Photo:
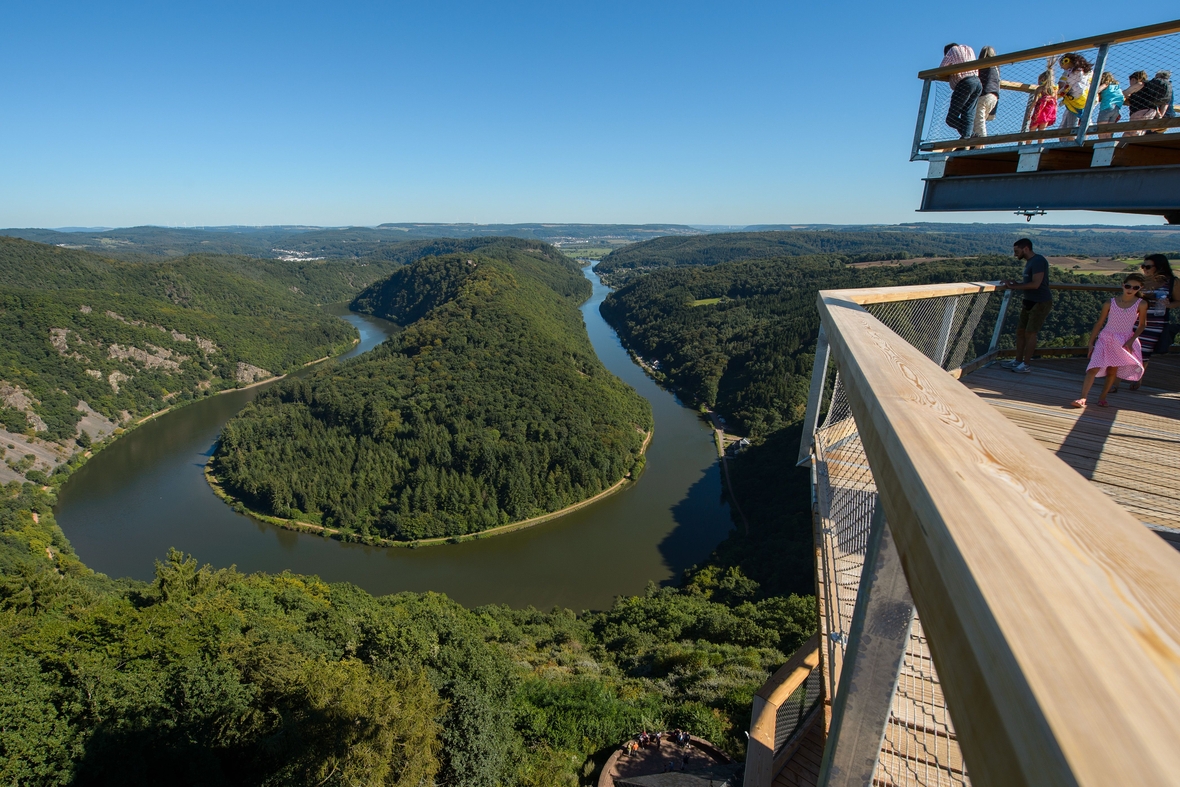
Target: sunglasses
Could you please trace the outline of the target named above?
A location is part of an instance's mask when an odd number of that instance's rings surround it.
[[[1152,264],[1143,264],[1140,266],[1142,269],[1149,270],[1154,270],[1156,265]]]
[[[1139,291],[1142,287],[1139,285],[1122,284],[1123,289],[1131,291]]]

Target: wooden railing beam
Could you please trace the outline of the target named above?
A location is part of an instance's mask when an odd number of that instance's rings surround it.
[[[918,73],[918,79],[943,79],[962,71],[1006,65],[1029,60],[1041,59],[1070,52],[1097,48],[1105,44],[1123,43],[1180,32],[1180,19],[1111,33],[1107,33],[1050,45],[995,56],[965,63],[925,70]]]
[[[769,787],[774,778],[774,747],[778,709],[804,682],[820,662],[819,638],[818,634],[807,641],[762,687],[754,696],[746,761],[745,787]]]
[[[973,783],[985,787],[1036,785],[1172,784],[1180,769],[1180,556],[1099,490],[867,312],[855,301],[883,302],[883,298],[828,291],[819,294],[819,311],[929,644]],[[959,286],[978,292],[979,283]]]

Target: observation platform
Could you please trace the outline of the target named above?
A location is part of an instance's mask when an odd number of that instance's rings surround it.
[[[1092,210],[1164,216],[1169,223],[1180,224],[1180,122],[1175,105],[1160,104],[1158,117],[1131,120],[1129,105],[1122,108],[1118,120],[1097,125],[1099,75],[1110,70],[1125,91],[1130,73],[1145,69],[1150,80],[1158,71],[1171,71],[1180,79],[1180,24],[1179,20],[931,69],[919,73],[923,88],[910,160],[929,161],[920,212],[1005,210],[1032,214],[1047,210]],[[1060,104],[1052,127],[1033,130],[1030,125],[1040,77],[1049,70],[1054,84],[1062,77],[1061,67],[1049,64],[1069,52],[1083,57],[1094,67],[1086,105],[1074,129],[1062,126],[1068,112]],[[960,72],[992,67],[1000,69],[1000,94],[994,117],[986,122],[985,134],[962,139],[950,125],[952,92],[948,80]]]
[[[819,633],[764,685],[753,701],[744,787],[876,786],[1180,784],[1180,573],[1180,506],[1174,485],[1180,463],[1180,354],[1157,354],[1137,392],[1124,383],[1107,408],[1070,409],[1080,390],[1086,359],[1084,347],[1044,349],[1024,376],[1000,367],[999,339],[1012,331],[1011,295],[989,281],[820,292],[821,326],[799,460],[812,470]],[[1058,308],[1092,308],[1093,296],[1110,285],[1056,285]]]

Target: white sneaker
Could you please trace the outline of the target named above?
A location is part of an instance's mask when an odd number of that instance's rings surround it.
[[[1011,371],[1021,374],[1026,374],[1032,371],[1031,367],[1026,363],[1022,363],[1012,367]]]
[[[1017,366],[1017,362],[1014,358],[1003,361],[999,365],[1004,368],[1012,368]]]

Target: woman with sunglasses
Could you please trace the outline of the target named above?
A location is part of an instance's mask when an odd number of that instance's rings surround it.
[[[1162,254],[1151,254],[1146,256],[1140,267],[1146,280],[1142,295],[1148,300],[1147,322],[1141,341],[1145,366],[1157,349],[1166,350],[1162,338],[1169,321],[1169,309],[1180,300],[1180,292],[1168,258]],[[1141,381],[1136,381],[1129,386],[1133,390],[1138,389]]]
[[[1087,404],[1087,396],[1097,376],[1106,376],[1101,397],[1097,403],[1101,407],[1107,406],[1106,398],[1117,379],[1139,380],[1143,373],[1142,352],[1139,339],[1146,325],[1147,302],[1139,297],[1145,283],[1145,277],[1137,273],[1126,275],[1123,284],[1123,293],[1105,304],[1099,317],[1092,330],[1089,345],[1089,362],[1080,398],[1071,402],[1071,407],[1084,408]]]

